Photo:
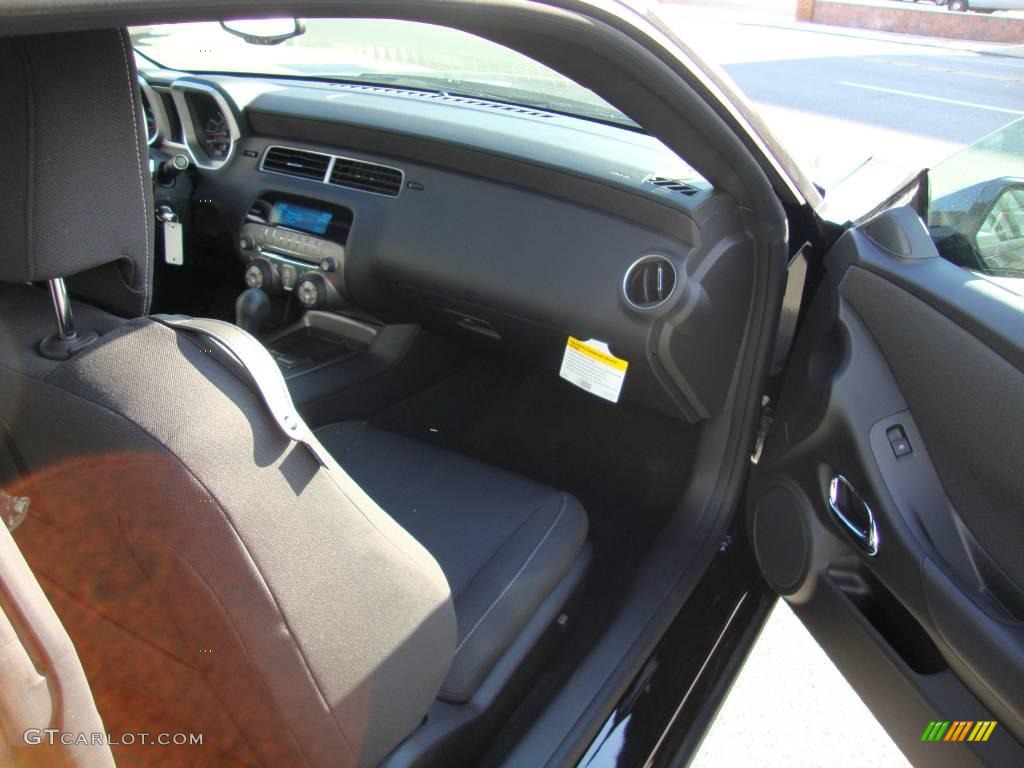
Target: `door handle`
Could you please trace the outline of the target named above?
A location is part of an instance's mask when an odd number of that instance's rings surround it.
[[[861,551],[872,557],[878,554],[879,538],[877,526],[872,510],[844,476],[837,474],[832,479],[829,486],[828,503],[833,518]]]

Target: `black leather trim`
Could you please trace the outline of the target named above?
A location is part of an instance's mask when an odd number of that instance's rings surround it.
[[[359,485],[394,519],[422,543],[441,565],[453,594],[458,625],[458,646],[439,698],[453,702],[467,702],[542,603],[578,559],[586,541],[587,519],[581,503],[570,495],[482,463],[358,422],[346,422],[317,429],[317,438]]]

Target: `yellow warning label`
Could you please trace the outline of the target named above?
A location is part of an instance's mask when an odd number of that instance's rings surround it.
[[[583,341],[572,337],[568,337],[560,374],[562,378],[595,395],[612,402],[618,401],[626,374],[628,362],[612,355],[607,343],[592,339]]]
[[[628,367],[628,361],[618,358],[591,345],[569,336],[567,344],[573,351],[577,352],[620,371],[625,372]]]

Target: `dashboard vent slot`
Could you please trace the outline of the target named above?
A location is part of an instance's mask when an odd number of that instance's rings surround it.
[[[514,104],[491,101],[465,96],[454,95],[443,92],[429,91],[420,91],[387,86],[352,84],[331,84],[332,87],[353,91],[359,91],[398,96],[417,98],[426,100],[452,102],[476,107],[506,111],[531,117],[550,119],[558,116],[556,114]]]
[[[648,255],[638,260],[627,270],[623,283],[623,292],[627,302],[637,309],[648,310],[664,304],[673,294],[677,281],[677,274],[674,265],[668,258],[658,255]]]
[[[686,196],[692,196],[698,193],[699,189],[683,181],[666,177],[658,176],[653,176],[648,179],[648,183],[659,188],[685,195]]]
[[[173,97],[170,91],[165,89],[154,89],[162,102],[164,111],[167,117],[169,125],[168,128],[169,134],[166,138],[170,141],[179,144],[183,144],[184,142],[182,123]]]
[[[403,181],[403,174],[400,170],[386,166],[340,157],[335,157],[329,183],[334,185],[391,196],[397,196],[401,189]]]
[[[246,221],[261,224],[267,224],[270,218],[272,207],[272,203],[262,199],[257,199],[250,207],[246,214]]]
[[[263,159],[261,170],[315,180],[323,182],[331,157],[325,154],[283,147],[274,146],[268,149]]]

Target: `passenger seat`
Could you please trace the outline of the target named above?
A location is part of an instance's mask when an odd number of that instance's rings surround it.
[[[435,557],[449,583],[457,618],[457,649],[439,698],[458,704],[471,700],[484,679],[548,597],[568,576],[576,580],[583,569],[572,567],[586,558],[587,516],[576,497],[482,463],[360,422],[345,422],[320,428],[316,433],[322,444],[370,497]]]

